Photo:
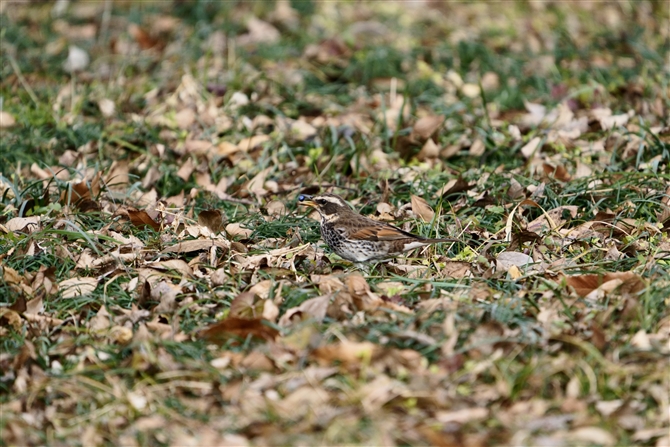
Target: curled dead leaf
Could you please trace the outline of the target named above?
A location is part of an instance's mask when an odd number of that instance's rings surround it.
[[[574,275],[565,277],[567,284],[572,287],[579,296],[584,297],[599,289],[606,289],[603,291],[610,291],[618,288],[621,294],[627,295],[630,294],[634,295],[641,291],[646,287],[644,282],[640,276],[632,272],[610,272],[612,273],[598,274]]]
[[[280,326],[285,326],[289,325],[294,316],[299,316],[305,319],[313,319],[321,323],[325,317],[333,294],[327,294],[318,297],[306,300],[298,306],[287,310],[280,320],[279,323]]]
[[[63,298],[70,298],[78,296],[90,294],[92,292],[96,289],[98,282],[97,278],[85,277],[77,277],[65,280],[58,283],[58,287],[62,292]]]
[[[230,236],[235,237],[249,238],[253,234],[253,230],[246,228],[242,227],[240,223],[231,223],[226,226],[225,230]]]
[[[210,229],[213,233],[217,233],[221,230],[223,223],[223,216],[220,210],[202,210],[198,215],[198,223],[203,226],[205,226]]]
[[[444,121],[445,117],[441,115],[433,115],[431,116],[426,116],[419,119],[414,125],[412,131],[415,136],[422,140],[425,140],[431,137],[442,125]]]
[[[5,111],[0,111],[0,128],[8,128],[13,126],[17,123],[16,122],[15,118],[9,113]]]
[[[148,213],[144,210],[128,209],[127,212],[132,224],[140,228],[146,226],[150,226],[156,231],[160,230],[161,225],[150,217]]]
[[[197,239],[184,241],[165,248],[160,252],[164,254],[169,253],[188,253],[205,250],[209,250],[213,247],[221,248],[225,252],[231,248],[231,244],[229,241],[221,239]]]
[[[411,195],[411,202],[412,212],[423,219],[426,222],[431,222],[434,218],[435,214],[431,207],[428,205],[427,201],[422,198],[415,195]]]
[[[21,318],[18,313],[14,311],[4,307],[0,307],[0,327],[7,327],[11,326],[15,331],[20,331],[22,326],[22,322]]]
[[[15,232],[31,233],[35,231],[39,228],[39,224],[41,220],[41,216],[31,216],[29,217],[16,217],[11,219],[5,224],[5,228],[10,231]]]
[[[226,319],[211,325],[200,332],[199,337],[212,342],[223,341],[231,336],[243,338],[250,336],[267,341],[274,340],[279,335],[279,331],[271,326],[269,321],[262,318],[246,318],[230,317]]]
[[[319,347],[315,349],[313,355],[322,364],[331,364],[335,362],[340,362],[347,366],[357,366],[363,363],[367,363],[373,356],[379,348],[374,344],[370,342],[352,342],[348,340],[343,340],[342,342]]]

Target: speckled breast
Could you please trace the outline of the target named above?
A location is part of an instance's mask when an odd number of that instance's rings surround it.
[[[347,260],[355,262],[362,262],[374,259],[384,258],[388,252],[388,247],[378,242],[348,240],[341,232],[336,230],[332,225],[322,222],[321,229],[322,238],[327,245],[338,255]]]

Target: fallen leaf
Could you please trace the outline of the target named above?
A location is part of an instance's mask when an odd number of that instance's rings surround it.
[[[529,159],[534,156],[538,156],[539,154],[540,144],[542,140],[540,137],[534,137],[526,144],[522,147],[520,151],[524,158]]]
[[[288,326],[294,316],[298,315],[303,319],[313,319],[320,323],[325,318],[328,307],[333,296],[332,294],[328,294],[309,299],[300,304],[300,306],[288,309],[279,322],[280,326]]]
[[[532,221],[527,226],[525,230],[541,235],[549,231],[554,230],[564,225],[568,221],[563,217],[565,213],[574,219],[577,216],[578,206],[561,206],[548,211]]]
[[[231,223],[226,226],[225,230],[230,236],[235,237],[239,236],[244,239],[249,238],[253,234],[253,230],[247,228],[243,228],[240,223]]]
[[[239,293],[232,301],[230,307],[229,317],[246,318],[244,319],[257,318],[262,315],[264,306],[263,299],[256,296],[256,294],[250,291]]]
[[[158,41],[150,36],[150,34],[138,25],[134,23],[130,23],[127,29],[129,34],[138,44],[142,50],[146,50],[151,48],[157,45]]]
[[[14,232],[22,232],[28,234],[38,230],[41,217],[39,216],[31,216],[29,217],[16,217],[9,220],[5,225],[8,230]]]
[[[86,277],[77,277],[65,280],[58,283],[58,289],[62,291],[63,298],[71,298],[92,293],[96,288],[98,284],[98,280],[96,278]]]
[[[433,210],[423,198],[411,194],[411,202],[412,212],[423,219],[426,222],[432,222],[434,218],[435,214]]]
[[[238,149],[242,151],[247,152],[259,146],[268,141],[270,141],[270,137],[267,135],[254,135],[256,136],[249,137],[241,140],[237,145]]]
[[[218,239],[197,239],[195,240],[189,240],[181,242],[165,248],[160,252],[164,254],[169,253],[190,253],[196,251],[209,250],[213,247],[221,248],[225,253],[230,249],[231,245],[230,241]]]
[[[611,446],[617,444],[616,438],[608,431],[602,428],[592,426],[590,427],[580,427],[569,432],[569,437],[574,441],[592,444],[596,444],[606,446]]]
[[[113,162],[107,174],[104,179],[104,182],[109,189],[117,191],[125,190],[129,184],[129,163],[125,160]]]
[[[0,111],[0,128],[8,128],[13,126],[17,123],[13,116],[9,113],[5,111]]]
[[[116,112],[116,106],[114,102],[110,99],[106,98],[103,98],[98,101],[98,107],[101,113],[104,117],[109,118],[113,116]]]
[[[526,254],[519,252],[501,252],[498,256],[496,262],[498,270],[506,272],[510,270],[513,267],[522,268],[520,269],[526,270],[529,265],[535,263],[532,257]]]
[[[84,69],[89,65],[90,59],[88,53],[84,50],[74,45],[70,45],[68,49],[68,56],[66,60],[63,64],[64,70],[68,72],[73,72],[80,71]]]
[[[480,420],[488,417],[489,411],[487,408],[476,407],[472,408],[465,408],[460,410],[450,411],[438,411],[435,416],[436,420],[444,424],[454,422],[460,424],[465,424],[469,422]]]
[[[200,332],[199,336],[209,341],[214,341],[223,340],[228,337],[233,336],[244,338],[251,336],[267,341],[274,340],[279,335],[279,331],[270,326],[267,320],[260,318],[253,318],[251,319],[245,318],[230,317],[226,319],[211,325]]]
[[[16,332],[20,331],[22,326],[22,322],[21,318],[18,313],[14,311],[4,307],[0,307],[0,327],[6,327],[11,326]]]
[[[223,223],[223,216],[220,210],[202,210],[198,215],[198,221],[199,225],[205,226],[210,229],[213,233],[217,233],[221,230]]]
[[[348,366],[356,366],[363,362],[367,363],[378,349],[376,345],[370,342],[352,342],[346,339],[341,342],[316,348],[313,354],[316,359],[322,364],[331,364],[335,362],[340,362]]]
[[[127,212],[132,224],[140,228],[146,226],[152,227],[155,231],[159,231],[161,226],[160,224],[153,220],[145,210],[128,209]]]
[[[193,277],[193,269],[184,261],[180,259],[170,259],[172,260],[159,261],[146,265],[150,268],[161,270],[178,272],[185,277]]]
[[[346,279],[346,283],[347,289],[353,300],[354,304],[358,310],[373,310],[379,307],[382,303],[382,299],[370,291],[370,287],[364,277],[360,273],[356,272],[349,275]]]
[[[439,156],[440,148],[432,139],[428,139],[422,147],[420,151],[416,156],[418,160],[423,161],[430,159],[434,159]]]
[[[444,122],[445,117],[441,115],[432,115],[420,118],[414,125],[412,129],[413,134],[417,136],[421,140],[425,140],[431,137],[434,133],[438,131]]]
[[[449,181],[442,187],[437,191],[436,195],[446,198],[452,195],[467,191],[471,189],[471,187],[466,180],[465,180],[460,176],[456,178]]]
[[[632,272],[610,272],[612,273],[598,274],[573,275],[565,277],[567,284],[572,287],[579,296],[585,297],[594,291],[602,287],[608,282],[618,280],[617,286],[623,293],[636,294],[645,288],[645,284],[640,276]]]

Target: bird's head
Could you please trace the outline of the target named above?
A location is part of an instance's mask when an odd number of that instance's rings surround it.
[[[323,218],[329,221],[335,220],[339,216],[344,213],[349,213],[353,211],[346,202],[340,197],[334,194],[326,193],[313,196],[301,194],[298,197],[299,204],[311,207],[317,210]]]

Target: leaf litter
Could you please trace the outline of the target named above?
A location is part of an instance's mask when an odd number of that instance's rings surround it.
[[[104,4],[18,5],[6,13],[9,27],[26,26],[28,49],[58,59],[53,73],[19,63],[8,68],[8,95],[40,109],[56,132],[51,140],[27,140],[54,151],[32,162],[1,163],[0,272],[3,299],[0,314],[3,428],[8,443],[263,445],[267,444],[616,445],[632,442],[659,446],[668,444],[669,241],[667,92],[653,75],[664,70],[635,49],[658,47],[663,29],[654,2],[642,2],[634,17],[614,5],[575,4],[510,6],[471,4],[399,5],[314,3],[312,13],[286,0],[268,6],[235,5],[213,10],[212,19],[232,25],[228,32],[213,31],[204,41],[190,22],[159,7],[144,10],[131,23],[122,5],[108,22]],[[296,208],[296,194],[323,190],[341,193],[359,212],[429,237],[458,237],[463,243],[435,245],[363,272],[333,255],[319,240],[318,224]],[[5,140],[16,147],[44,126],[17,100],[8,100],[0,118]],[[537,73],[555,73],[542,90],[525,81]],[[645,29],[626,43],[626,28],[640,25]],[[504,48],[510,60],[491,64]],[[624,71],[643,64],[637,78]],[[578,57],[570,47],[587,49]]]

